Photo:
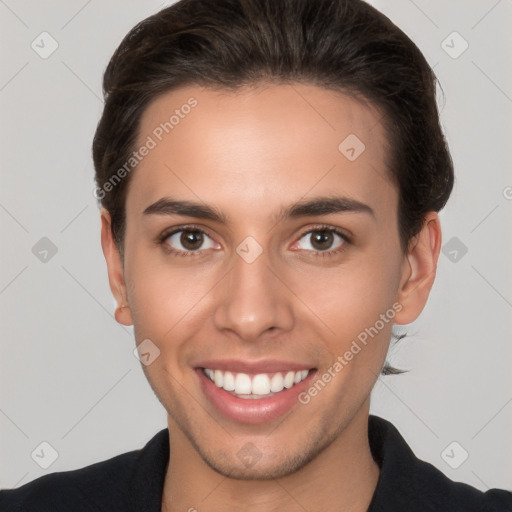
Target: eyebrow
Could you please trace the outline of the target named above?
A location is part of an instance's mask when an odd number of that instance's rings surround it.
[[[289,219],[310,216],[320,216],[345,212],[352,213],[363,213],[368,214],[375,218],[375,212],[369,205],[353,199],[345,197],[317,197],[312,199],[300,201],[287,208],[282,208],[274,218],[274,222],[278,223]],[[224,224],[227,224],[227,218],[221,211],[214,207],[204,203],[182,200],[178,200],[168,197],[164,197],[151,204],[143,211],[143,215],[178,215],[213,221]]]

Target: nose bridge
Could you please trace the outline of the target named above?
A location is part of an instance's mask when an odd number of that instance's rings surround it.
[[[255,240],[249,237],[238,246],[231,265],[231,269],[223,282],[221,296],[218,301],[214,317],[215,323],[218,329],[228,329],[234,331],[244,340],[254,340],[270,328],[286,330],[290,329],[293,321],[291,306],[288,302],[283,286],[274,275],[275,270],[271,270],[271,263],[268,252],[264,250]]]

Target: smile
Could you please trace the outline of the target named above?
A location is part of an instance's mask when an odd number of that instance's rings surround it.
[[[301,403],[297,398],[310,384],[318,372],[316,368],[307,368],[301,365],[276,361],[255,364],[238,361],[221,361],[204,362],[194,368],[199,381],[199,386],[214,412],[227,419],[245,424],[261,424],[281,417],[288,413],[294,408],[301,408]]]
[[[304,380],[308,375],[310,370],[306,369],[298,371],[290,371],[276,372],[271,374],[267,373],[260,373],[255,375],[251,375],[246,373],[238,373],[216,369],[204,368],[203,372],[217,387],[221,388],[235,396],[245,399],[260,399],[273,396],[277,393],[281,392],[285,389],[289,389]]]

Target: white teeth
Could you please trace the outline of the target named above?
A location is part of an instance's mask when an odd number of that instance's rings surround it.
[[[248,374],[242,373],[235,373],[227,371],[209,369],[205,368],[204,373],[217,387],[221,387],[227,391],[231,392],[236,395],[246,395],[242,398],[259,398],[272,395],[281,391],[284,389],[288,389],[302,381],[307,377],[309,370],[283,372],[277,372],[271,377],[264,373],[255,375],[251,378]]]
[[[224,375],[223,385],[222,387],[227,391],[234,391],[235,389],[235,380],[234,375],[230,372],[225,372]]]
[[[258,374],[253,378],[252,385],[252,394],[263,395],[270,393],[270,380],[267,374]]]
[[[288,389],[292,387],[294,383],[294,381],[295,373],[291,371],[287,373],[284,379],[284,387]]]
[[[251,381],[250,377],[246,374],[238,373],[235,379],[235,388],[234,390],[236,394],[251,394]]]
[[[283,390],[284,386],[284,381],[283,377],[281,373],[276,373],[272,378],[270,382],[270,391],[273,392],[278,392]]]
[[[215,370],[214,375],[214,381],[217,387],[222,387],[223,383],[223,373],[219,370]]]

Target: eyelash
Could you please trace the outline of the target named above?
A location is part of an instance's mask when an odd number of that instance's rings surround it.
[[[209,236],[205,231],[198,227],[193,225],[184,225],[165,232],[157,238],[157,242],[169,255],[180,257],[195,257],[203,251],[178,251],[170,247],[166,242],[169,237],[177,233],[184,231],[196,231],[205,235]],[[350,238],[343,232],[338,229],[325,225],[318,225],[302,233],[297,240],[301,240],[304,236],[315,232],[324,231],[336,234],[343,240],[343,244],[336,249],[325,251],[308,251],[315,257],[333,257],[345,251],[347,243],[349,246],[352,242]]]
[[[312,233],[319,231],[324,231],[336,234],[343,240],[343,242],[340,247],[326,251],[312,251],[313,257],[333,257],[347,250],[347,245],[351,245],[352,241],[346,234],[338,229],[325,225],[319,225],[302,233],[299,238],[300,239],[306,235]]]

